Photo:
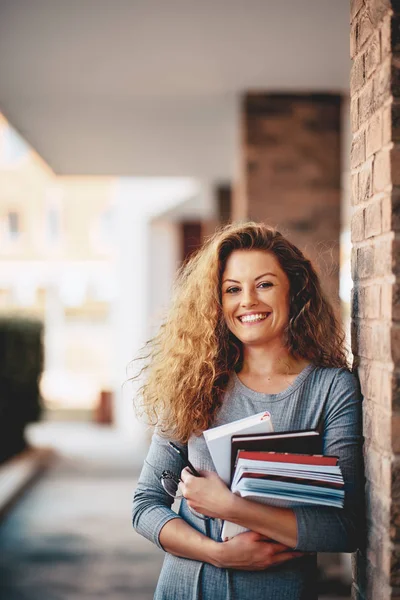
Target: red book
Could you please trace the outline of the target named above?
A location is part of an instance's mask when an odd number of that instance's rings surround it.
[[[314,455],[287,453],[281,453],[269,451],[248,451],[240,450],[237,454],[237,459],[242,459],[273,462],[290,463],[309,465],[334,466],[338,465],[338,458],[333,456]]]

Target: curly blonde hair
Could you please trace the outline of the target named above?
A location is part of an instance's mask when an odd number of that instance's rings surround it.
[[[226,226],[212,236],[202,247],[179,271],[168,316],[158,333],[147,345],[146,363],[140,373],[145,373],[145,382],[140,389],[136,409],[139,414],[145,414],[150,424],[158,426],[160,432],[185,444],[193,433],[197,435],[211,426],[221,403],[229,379],[233,371],[240,371],[242,356],[241,342],[228,330],[222,314],[221,297],[221,281],[227,259],[233,251],[244,249],[265,250],[274,254],[289,280],[289,320],[285,333],[285,346],[293,357],[306,359],[317,366],[336,367],[348,367],[343,344],[344,336],[330,304],[324,296],[318,277],[311,263],[300,250],[274,229],[262,224],[250,222],[243,224]]]

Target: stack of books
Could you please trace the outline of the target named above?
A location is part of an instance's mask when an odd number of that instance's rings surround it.
[[[237,433],[230,436],[230,483],[232,492],[250,500],[280,507],[293,507],[303,505],[314,505],[341,508],[344,503],[344,483],[337,457],[325,456],[321,454],[321,437],[318,431],[314,430],[279,432],[249,432],[245,434],[238,428]],[[221,536],[224,541],[248,529],[230,522],[224,522]],[[217,472],[221,476],[219,467],[215,464]]]
[[[203,432],[209,451],[218,475],[223,479],[225,483],[229,484],[231,480],[231,437],[238,433],[245,434],[258,434],[271,433],[273,430],[269,411],[264,411],[254,415],[219,426],[207,430]]]

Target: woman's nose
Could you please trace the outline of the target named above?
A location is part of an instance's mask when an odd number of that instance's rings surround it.
[[[242,307],[249,307],[253,306],[257,304],[257,299],[256,295],[253,290],[243,290],[241,302]]]

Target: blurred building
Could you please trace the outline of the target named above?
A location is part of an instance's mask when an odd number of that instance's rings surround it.
[[[43,160],[33,151],[4,118],[0,114],[0,258],[2,267],[0,273],[0,309],[1,313],[31,315],[45,322],[45,371],[42,383],[42,391],[47,408],[58,408],[81,411],[90,411],[96,404],[101,390],[109,389],[111,385],[112,346],[110,324],[110,307],[116,289],[112,277],[112,264],[115,248],[113,239],[114,197],[115,180],[111,178],[57,177]]]
[[[277,226],[318,262],[330,297],[339,305],[339,262],[348,262],[349,230],[350,211],[348,198],[349,114],[348,2],[303,0],[301,10],[294,10],[291,2],[274,3],[255,0],[250,6],[240,0],[228,4],[206,1],[195,7],[179,0],[171,2],[123,3],[111,12],[107,0],[98,0],[95,13],[90,3],[54,6],[49,0],[27,6],[18,0],[2,4],[0,26],[1,108],[43,158],[25,150],[31,165],[41,186],[37,198],[26,189],[19,194],[26,202],[5,207],[9,257],[4,256],[3,310],[25,310],[44,315],[46,322],[46,371],[42,387],[49,402],[91,407],[101,389],[112,389],[115,396],[115,419],[120,429],[139,428],[132,415],[130,386],[120,386],[136,369],[125,369],[158,325],[168,303],[176,266],[220,223],[233,218],[254,218]],[[17,247],[22,252],[31,277],[18,275]],[[341,275],[341,298],[349,303],[349,276]]]

